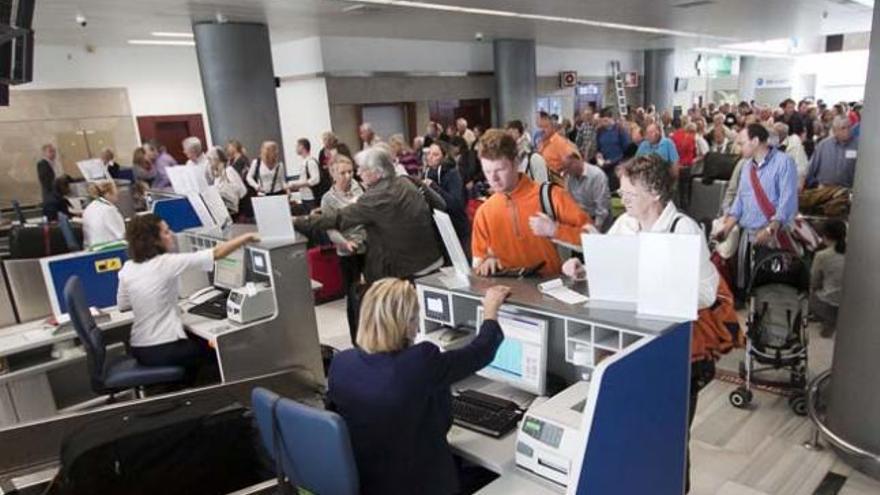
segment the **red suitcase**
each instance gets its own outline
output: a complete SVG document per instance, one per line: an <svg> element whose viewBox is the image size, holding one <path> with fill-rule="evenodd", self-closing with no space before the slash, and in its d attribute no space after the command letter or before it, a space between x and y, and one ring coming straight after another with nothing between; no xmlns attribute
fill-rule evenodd
<svg viewBox="0 0 880 495"><path fill-rule="evenodd" d="M345 289L343 285L342 274L338 256L334 247L321 246L308 249L308 261L310 278L321 283L323 287L315 293L315 298L316 302L321 303L341 298L345 293Z"/></svg>

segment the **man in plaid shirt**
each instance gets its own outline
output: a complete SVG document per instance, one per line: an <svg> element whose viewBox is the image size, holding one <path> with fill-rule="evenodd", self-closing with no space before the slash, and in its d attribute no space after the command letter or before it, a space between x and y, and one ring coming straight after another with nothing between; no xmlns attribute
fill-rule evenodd
<svg viewBox="0 0 880 495"><path fill-rule="evenodd" d="M583 111L581 121L577 128L577 132L575 144L581 155L588 163L594 161L596 150L596 135L597 127L593 115L592 108L588 107Z"/></svg>

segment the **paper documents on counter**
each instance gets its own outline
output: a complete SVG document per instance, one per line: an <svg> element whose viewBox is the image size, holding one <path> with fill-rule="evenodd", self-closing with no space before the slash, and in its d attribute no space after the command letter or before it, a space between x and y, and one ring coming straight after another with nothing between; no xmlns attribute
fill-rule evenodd
<svg viewBox="0 0 880 495"><path fill-rule="evenodd" d="M573 290L565 286L561 279L555 279L539 284L538 288L541 293L548 295L564 303L573 305L578 304L582 304L588 301L588 297Z"/></svg>

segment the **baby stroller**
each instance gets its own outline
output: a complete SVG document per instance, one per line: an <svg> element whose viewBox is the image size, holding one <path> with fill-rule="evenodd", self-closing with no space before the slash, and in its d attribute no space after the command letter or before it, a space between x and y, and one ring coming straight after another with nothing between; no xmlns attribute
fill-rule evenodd
<svg viewBox="0 0 880 495"><path fill-rule="evenodd" d="M746 295L748 307L746 358L740 364L740 376L745 380L744 384L729 395L730 404L738 408L746 408L754 398L750 387L755 384L783 389L790 392L789 405L797 415L806 415L806 390L808 365L808 335L806 330L809 292L809 270L804 260L796 254L785 250L757 247L752 251L751 274ZM787 381L760 378L759 374L779 370L788 371L789 377Z"/></svg>

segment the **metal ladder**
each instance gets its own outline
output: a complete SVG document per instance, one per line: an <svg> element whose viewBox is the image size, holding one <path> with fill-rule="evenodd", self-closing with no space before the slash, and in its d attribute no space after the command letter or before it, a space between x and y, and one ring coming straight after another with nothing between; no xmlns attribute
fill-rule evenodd
<svg viewBox="0 0 880 495"><path fill-rule="evenodd" d="M620 69L620 62L616 60L611 61L612 77L614 81L619 116L624 117L628 114L626 93L623 74Z"/></svg>

